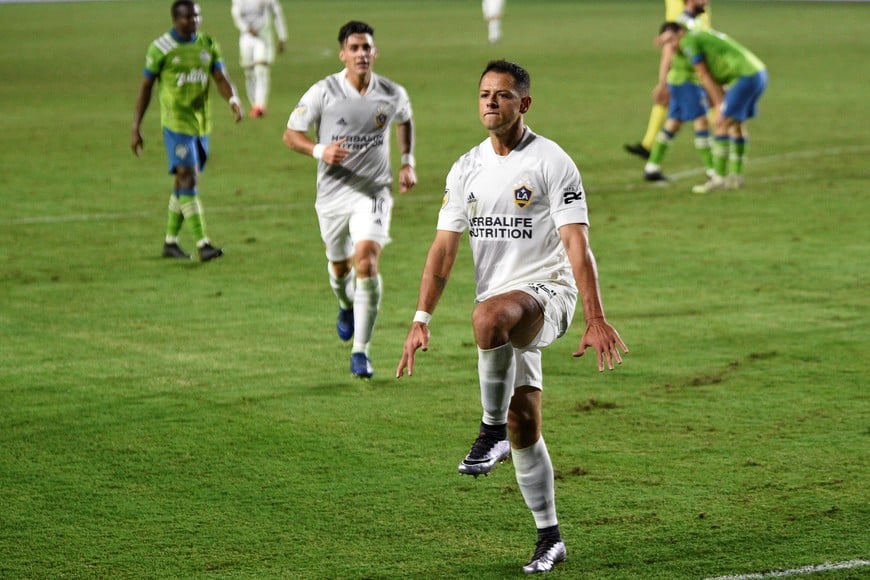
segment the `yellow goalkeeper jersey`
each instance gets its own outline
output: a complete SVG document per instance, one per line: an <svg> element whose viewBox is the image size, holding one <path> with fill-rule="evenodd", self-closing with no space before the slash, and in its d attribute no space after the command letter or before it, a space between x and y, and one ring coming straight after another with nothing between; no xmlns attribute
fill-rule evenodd
<svg viewBox="0 0 870 580"><path fill-rule="evenodd" d="M677 21L678 17L684 12L685 6L684 0L665 0L665 21L669 22L673 22ZM700 23L702 28L707 29L711 29L710 16L710 7L708 3L704 13L700 15L697 19Z"/></svg>

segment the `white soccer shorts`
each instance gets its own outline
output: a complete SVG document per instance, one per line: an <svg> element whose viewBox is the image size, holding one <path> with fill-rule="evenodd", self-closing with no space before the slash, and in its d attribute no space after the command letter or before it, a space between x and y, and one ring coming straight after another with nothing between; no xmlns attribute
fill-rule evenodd
<svg viewBox="0 0 870 580"><path fill-rule="evenodd" d="M275 49L274 42L269 34L267 38L252 35L248 33L240 34L239 46L240 54L240 66L243 68L250 68L257 64L263 63L271 65L275 59Z"/></svg>
<svg viewBox="0 0 870 580"><path fill-rule="evenodd" d="M343 195L344 204L331 203L329 207L316 207L321 234L325 247L327 260L340 261L348 259L353 256L354 246L359 241L372 241L378 243L382 248L390 243L390 227L393 198L387 189L373 197L357 193Z"/></svg>
<svg viewBox="0 0 870 580"><path fill-rule="evenodd" d="M516 366L514 387L529 386L539 389L543 389L541 354L541 350L565 334L572 321L576 306L578 294L575 289L561 284L545 283L531 283L515 288L531 295L540 305L544 314L544 322L540 331L530 343L522 348L514 348Z"/></svg>

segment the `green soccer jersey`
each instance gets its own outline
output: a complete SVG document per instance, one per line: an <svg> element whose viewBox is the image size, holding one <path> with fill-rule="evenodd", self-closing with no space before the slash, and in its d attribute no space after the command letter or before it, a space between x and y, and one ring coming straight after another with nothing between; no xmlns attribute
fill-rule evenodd
<svg viewBox="0 0 870 580"><path fill-rule="evenodd" d="M209 102L209 93L211 73L214 68L222 66L222 55L218 44L210 37L204 34L198 34L189 42L182 42L176 38L172 29L155 40L149 47L146 54L145 74L158 79L162 126L172 131L189 135L204 136L211 132L211 120Z"/></svg>
<svg viewBox="0 0 870 580"><path fill-rule="evenodd" d="M694 67L688 60L682 52L678 50L673 56L672 62L667 77L667 83L673 85L681 85L689 82L697 84L699 83ZM682 23L690 30L696 28L705 29L709 29L709 16L705 13L701 16L707 16L707 18L698 18L694 17L689 13L684 11L676 18L676 22Z"/></svg>
<svg viewBox="0 0 870 580"><path fill-rule="evenodd" d="M705 30L695 29L687 30L680 42L680 48L688 60L694 64L700 61L704 61L711 75L716 82L723 85L729 84L741 77L753 75L765 69L765 65L753 53L725 34L714 30Z"/></svg>

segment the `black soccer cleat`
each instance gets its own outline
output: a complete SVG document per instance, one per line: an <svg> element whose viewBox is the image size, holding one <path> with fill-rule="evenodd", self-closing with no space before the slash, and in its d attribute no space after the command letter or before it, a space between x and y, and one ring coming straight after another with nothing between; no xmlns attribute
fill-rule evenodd
<svg viewBox="0 0 870 580"><path fill-rule="evenodd" d="M661 171L657 170L657 171L644 172L644 179L649 182L656 182L664 184L668 183L670 181L668 177L664 175Z"/></svg>
<svg viewBox="0 0 870 580"><path fill-rule="evenodd" d="M163 247L162 257L166 258L185 259L189 259L192 257L190 255L183 251L177 243L165 243Z"/></svg>
<svg viewBox="0 0 870 580"><path fill-rule="evenodd" d="M213 247L210 243L206 243L198 248L198 253L200 261L205 262L218 258L224 255L223 250L220 248Z"/></svg>
<svg viewBox="0 0 870 580"><path fill-rule="evenodd" d="M640 142L635 144L625 144L624 149L631 154L636 155L644 159L648 159L650 155L650 150L646 149Z"/></svg>

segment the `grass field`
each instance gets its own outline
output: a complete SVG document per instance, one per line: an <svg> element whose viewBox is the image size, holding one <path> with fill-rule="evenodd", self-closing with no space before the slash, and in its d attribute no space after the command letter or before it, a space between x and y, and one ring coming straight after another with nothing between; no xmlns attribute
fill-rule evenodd
<svg viewBox="0 0 870 580"><path fill-rule="evenodd" d="M588 193L595 250L608 317L632 349L617 372L597 374L593 357L571 358L584 321L545 353L544 430L557 472L557 507L570 558L551 575L558 578L710 578L870 560L870 402L868 135L869 4L715 1L713 24L744 42L768 64L771 82L751 131L746 188L704 197L689 192L702 179L687 131L674 144L664 169L677 178L669 188L645 185L640 163L621 150L644 131L658 59L651 40L664 11L659 0L509 0L502 44L489 46L478 1L284 1L291 31L290 51L274 67L270 114L234 126L224 106L217 106L211 156L200 186L211 237L226 249L226 258L206 264L172 262L159 258L169 189L156 99L146 117L144 158L130 154L129 129L147 44L170 27L169 1L0 4L0 159L0 578L502 578L518 576L534 546L534 527L508 463L480 480L459 477L455 469L475 435L480 416L471 313L474 281L465 245L432 326L432 349L419 357L414 378L392 379L415 305L417 286L450 163L485 136L476 116L476 82L487 59L507 56L532 72L531 128L560 142L579 164ZM416 112L419 185L395 204L392 244L383 252L384 299L372 353L376 374L372 381L353 380L347 369L349 350L334 334L335 303L329 291L313 207L314 162L284 148L280 137L295 100L316 80L338 70L336 29L351 17L372 22L381 53L377 71L406 85ZM221 41L236 86L243 85L228 0L203 0L204 30ZM870 573L861 563L812 577L857 579Z"/></svg>

